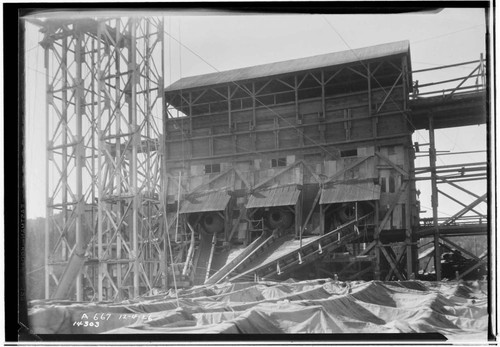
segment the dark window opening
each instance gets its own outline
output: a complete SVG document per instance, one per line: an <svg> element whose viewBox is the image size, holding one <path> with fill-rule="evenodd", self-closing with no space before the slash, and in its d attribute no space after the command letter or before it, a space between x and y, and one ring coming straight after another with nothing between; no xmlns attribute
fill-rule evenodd
<svg viewBox="0 0 500 347"><path fill-rule="evenodd" d="M396 153L395 146L389 146L388 148L387 146L388 155L395 155Z"/></svg>
<svg viewBox="0 0 500 347"><path fill-rule="evenodd" d="M205 174L216 173L220 172L221 170L220 163L216 163L218 164L211 164L205 165Z"/></svg>
<svg viewBox="0 0 500 347"><path fill-rule="evenodd" d="M357 149L352 149L354 150L344 150L340 152L340 156L343 157L348 157L357 156Z"/></svg>
<svg viewBox="0 0 500 347"><path fill-rule="evenodd" d="M387 192L386 187L386 178L384 177L380 177L381 192Z"/></svg>
<svg viewBox="0 0 500 347"><path fill-rule="evenodd" d="M283 158L272 159L271 162L271 167L285 167L286 165L286 157L281 157Z"/></svg>
<svg viewBox="0 0 500 347"><path fill-rule="evenodd" d="M394 193L395 191L395 181L394 177L390 176L392 177L389 177L389 191L390 193Z"/></svg>

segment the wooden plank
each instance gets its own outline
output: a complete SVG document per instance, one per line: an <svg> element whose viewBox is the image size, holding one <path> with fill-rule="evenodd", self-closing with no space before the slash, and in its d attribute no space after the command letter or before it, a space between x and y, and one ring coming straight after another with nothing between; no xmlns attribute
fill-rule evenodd
<svg viewBox="0 0 500 347"><path fill-rule="evenodd" d="M343 176L345 173L346 172L358 166L368 159L374 157L372 156L366 156L368 157L363 157L358 159L353 163L342 170L336 173L329 178L323 183L326 183L331 182Z"/></svg>
<svg viewBox="0 0 500 347"><path fill-rule="evenodd" d="M398 193L393 202L390 208L386 213L382 221L377 228L376 232L378 236L385 225L388 221L394 209L397 205L403 192L406 191L407 185L408 187L408 182L405 182L400 188Z"/></svg>
<svg viewBox="0 0 500 347"><path fill-rule="evenodd" d="M300 235L302 238L302 234L313 213L314 210L321 196L321 189L319 189L314 200L310 210L302 226Z"/></svg>
<svg viewBox="0 0 500 347"><path fill-rule="evenodd" d="M399 256L397 257L396 262L396 267L399 264L402 258L406 252L406 245L403 245L402 248L402 250ZM394 270L391 268L385 280L388 281L389 281L391 277ZM408 272L407 276L408 278L410 274Z"/></svg>
<svg viewBox="0 0 500 347"><path fill-rule="evenodd" d="M383 155L379 152L376 152L375 155L376 155L384 161L394 169L404 176L405 180L406 179L410 178L408 172L404 170L395 164L389 159Z"/></svg>
<svg viewBox="0 0 500 347"><path fill-rule="evenodd" d="M401 72L396 80L389 91L386 95L382 102L377 110L377 114L385 104L388 98L389 98L397 84L401 78L403 74L403 72Z"/></svg>
<svg viewBox="0 0 500 347"><path fill-rule="evenodd" d="M243 215L244 215L244 211L242 211L247 209L244 206L241 210L240 208L240 213L235 224L233 226L230 233L228 238L228 242L230 242L236 230L238 230L239 224L241 220Z"/></svg>
<svg viewBox="0 0 500 347"><path fill-rule="evenodd" d="M461 252L469 256L475 260L480 261L482 261L479 257L461 247L450 240L449 239L442 236L440 236L440 239L445 242L454 247Z"/></svg>
<svg viewBox="0 0 500 347"><path fill-rule="evenodd" d="M461 274L459 275L458 279L460 279L464 277L466 275L474 270L482 264L485 261L481 259L480 261L467 270ZM486 255L482 256L485 257L486 257Z"/></svg>
<svg viewBox="0 0 500 347"><path fill-rule="evenodd" d="M275 179L275 178L292 169L302 162L302 160L299 160L293 164L284 168L274 175L257 184L258 185L254 186L253 190L255 190L270 182Z"/></svg>
<svg viewBox="0 0 500 347"><path fill-rule="evenodd" d="M473 208L482 202L486 200L487 196L487 193L470 203L467 207L466 207L451 217L446 220L446 221L441 224L446 225L447 225L453 222L458 219Z"/></svg>
<svg viewBox="0 0 500 347"><path fill-rule="evenodd" d="M392 270L394 270L395 273L399 280L404 280L397 267L392 258L388 253L384 246L382 245L380 248L380 249L390 265Z"/></svg>

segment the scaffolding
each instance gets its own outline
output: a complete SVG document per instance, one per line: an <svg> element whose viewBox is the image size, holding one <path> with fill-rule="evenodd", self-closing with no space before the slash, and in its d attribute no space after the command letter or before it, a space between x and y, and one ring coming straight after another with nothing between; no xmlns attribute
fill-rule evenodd
<svg viewBox="0 0 500 347"><path fill-rule="evenodd" d="M110 300L134 297L161 284L165 276L163 231L161 198L161 170L163 74L164 34L163 18L143 17L99 18L33 20L45 35L40 44L44 49L46 74L47 168L47 209L45 251L45 298L62 298Z"/></svg>
<svg viewBox="0 0 500 347"><path fill-rule="evenodd" d="M471 266L456 273L456 279L460 279L482 266L487 266L487 253L476 255L449 239L466 236L485 235L489 232L486 213L477 210L479 204L488 203L487 193L479 194L466 187L463 182L483 182L483 188L487 190L488 162L464 162L448 165L437 166L436 134L435 130L441 128L451 128L460 126L486 123L487 115L486 97L487 89L487 62L481 53L479 60L477 60L413 71L413 77L450 70L453 75L457 75L452 69L470 69L468 74L453 78L434 80L418 86L418 82L411 95L411 100L414 111L414 123L418 129L427 129L429 134L429 143L415 146L428 146L429 167L416 167L414 174L417 181L431 181L431 192L432 218L420 220L418 238L433 237L433 253L435 274L438 281L443 278L441 249L445 247L456 250L472 260ZM452 215L442 218L438 209L439 201L452 201L461 208ZM475 199L468 204L457 199L453 194L462 192ZM467 151L451 154L467 154L487 151ZM453 192L446 193L442 186L453 187ZM433 76L427 75L428 80Z"/></svg>

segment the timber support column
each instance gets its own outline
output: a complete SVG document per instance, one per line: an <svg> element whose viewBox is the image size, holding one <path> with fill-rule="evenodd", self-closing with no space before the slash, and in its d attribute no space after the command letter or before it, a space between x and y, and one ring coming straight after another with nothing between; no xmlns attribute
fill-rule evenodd
<svg viewBox="0 0 500 347"><path fill-rule="evenodd" d="M433 214L434 238L434 256L436 277L436 281L441 281L441 252L439 244L439 238L438 211L438 192L437 185L436 162L436 156L434 126L433 118L431 115L429 118L429 140L430 144L429 151L430 167L431 167L432 203Z"/></svg>
<svg viewBox="0 0 500 347"><path fill-rule="evenodd" d="M325 231L325 208L323 204L319 204L320 208L320 235L324 235Z"/></svg>
<svg viewBox="0 0 500 347"><path fill-rule="evenodd" d="M381 246L379 238L381 230L380 225L380 201L376 199L375 203L374 224L375 225L374 232L374 236L375 248L374 246L375 253L374 276L374 280L380 280L380 259L381 259L380 255L381 251L380 246ZM376 168L378 167L379 157L375 155L374 160L374 164L376 177L380 177L380 171ZM374 130L376 130L376 123L375 121Z"/></svg>
<svg viewBox="0 0 500 347"><path fill-rule="evenodd" d="M233 219L233 204L234 200L235 199L231 198L224 211L224 239L226 243L229 243L230 241L229 237L231 232Z"/></svg>
<svg viewBox="0 0 500 347"><path fill-rule="evenodd" d="M381 246L379 238L381 229L380 231L379 210L379 201L375 201L375 231L374 235L375 247L375 258L374 279L376 280L380 280L380 252L381 252L380 248Z"/></svg>
<svg viewBox="0 0 500 347"><path fill-rule="evenodd" d="M302 191L297 201L295 207L295 238L299 240L300 235L300 231L302 226Z"/></svg>
<svg viewBox="0 0 500 347"><path fill-rule="evenodd" d="M411 143L406 151L405 167L405 171L410 173L406 179L409 179L407 191L406 196L405 217L406 237L406 247L407 269L407 279L412 278L412 274L414 273L415 269L418 269L418 264L414 263L414 258L413 254L415 250L413 248L414 241L412 221L412 208L414 200L413 197L415 196L414 179L414 170L411 168L410 161L414 159L414 155Z"/></svg>

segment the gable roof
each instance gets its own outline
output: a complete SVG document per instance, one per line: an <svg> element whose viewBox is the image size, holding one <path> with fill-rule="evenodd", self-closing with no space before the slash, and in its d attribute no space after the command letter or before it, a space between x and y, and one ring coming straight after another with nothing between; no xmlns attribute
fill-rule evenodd
<svg viewBox="0 0 500 347"><path fill-rule="evenodd" d="M383 57L404 54L409 54L409 40L400 41L356 49L319 55L308 57L242 68L188 77L183 78L166 87L164 92L169 92L200 87L253 79L315 69L346 64L358 61L366 61Z"/></svg>

